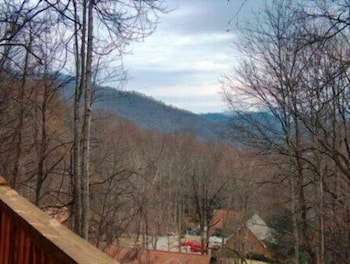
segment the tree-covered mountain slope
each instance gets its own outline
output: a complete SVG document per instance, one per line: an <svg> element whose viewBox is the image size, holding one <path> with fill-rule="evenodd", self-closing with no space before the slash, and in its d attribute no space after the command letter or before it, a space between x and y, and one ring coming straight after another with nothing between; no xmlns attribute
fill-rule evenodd
<svg viewBox="0 0 350 264"><path fill-rule="evenodd" d="M219 122L209 119L204 116L198 115L191 112L179 109L165 104L152 98L136 92L122 91L109 87L96 87L94 95L93 109L110 111L132 122L140 127L148 129L154 129L164 133L175 133L179 134L186 133L191 133L203 139L226 139L225 133L226 127L225 122ZM64 89L63 95L66 99L73 98L73 82Z"/></svg>

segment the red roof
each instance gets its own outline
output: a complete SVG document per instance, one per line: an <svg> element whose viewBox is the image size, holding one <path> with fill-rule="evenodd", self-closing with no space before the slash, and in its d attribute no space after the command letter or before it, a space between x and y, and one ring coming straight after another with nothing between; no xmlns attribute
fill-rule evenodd
<svg viewBox="0 0 350 264"><path fill-rule="evenodd" d="M210 255L203 255L184 253L173 252L153 250L146 249L140 248L125 248L121 247L111 246L107 248L106 253L113 258L122 264L209 264L211 259Z"/></svg>

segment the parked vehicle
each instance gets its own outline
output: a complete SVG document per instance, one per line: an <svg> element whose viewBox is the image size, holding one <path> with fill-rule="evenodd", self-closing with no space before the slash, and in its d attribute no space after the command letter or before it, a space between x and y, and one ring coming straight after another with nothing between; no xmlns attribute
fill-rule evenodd
<svg viewBox="0 0 350 264"><path fill-rule="evenodd" d="M202 246L200 242L194 241L186 241L182 244L185 246L189 246L191 251L194 252L201 252L202 250Z"/></svg>
<svg viewBox="0 0 350 264"><path fill-rule="evenodd" d="M195 236L197 236L201 233L197 230L195 229L187 229L186 232L188 235Z"/></svg>
<svg viewBox="0 0 350 264"><path fill-rule="evenodd" d="M214 236L210 236L209 239L209 243L215 245L221 245L222 243L226 244L227 239L225 238L223 239L222 237Z"/></svg>

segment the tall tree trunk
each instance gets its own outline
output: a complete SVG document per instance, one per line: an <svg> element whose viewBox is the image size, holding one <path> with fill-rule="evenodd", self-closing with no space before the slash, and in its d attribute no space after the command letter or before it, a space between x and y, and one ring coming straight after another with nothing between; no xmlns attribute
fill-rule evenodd
<svg viewBox="0 0 350 264"><path fill-rule="evenodd" d="M320 243L320 249L319 264L324 264L325 262L325 246L324 221L324 190L323 186L324 176L322 171L320 171L319 193L319 204L320 202L319 209L319 221L320 225L319 229ZM325 174L327 171L326 169Z"/></svg>
<svg viewBox="0 0 350 264"><path fill-rule="evenodd" d="M73 192L74 202L73 209L74 207L74 230L78 235L82 236L82 214L81 177L81 131L81 118L80 114L81 104L81 99L84 87L85 79L85 53L86 9L86 1L83 2L83 19L81 33L81 38L79 43L79 27L78 23L79 19L77 14L79 9L75 1L73 1L74 5L74 13L76 21L75 26L75 42L76 64L76 82L74 104L74 126L73 155L73 182L74 188Z"/></svg>
<svg viewBox="0 0 350 264"><path fill-rule="evenodd" d="M43 100L41 104L41 123L40 121L41 129L41 133L37 133L39 129L36 129L37 132L35 136L37 138L36 142L38 150L37 152L38 158L38 166L37 179L36 188L35 201L35 205L39 206L42 188L45 176L45 165L47 146L47 111L48 89L46 82L44 84L44 89ZM34 123L37 123L36 119ZM37 126L37 124L34 125ZM37 137L42 137L40 138Z"/></svg>
<svg viewBox="0 0 350 264"><path fill-rule="evenodd" d="M92 72L92 64L93 36L93 7L94 1L90 0L88 6L88 12L87 45L86 67L85 84L84 113L83 140L82 159L82 234L84 239L88 240L89 226L89 206L90 202L89 185L89 162L90 152L91 118L91 102L92 90L91 86Z"/></svg>
<svg viewBox="0 0 350 264"><path fill-rule="evenodd" d="M11 186L15 189L17 184L18 179L22 173L22 169L23 135L24 126L25 110L25 88L27 84L27 77L29 65L29 59L32 42L32 37L30 33L29 38L28 48L25 52L25 58L23 71L22 76L22 82L20 87L19 87L17 96L18 110L17 115L18 121L15 133L15 159L13 175L9 181Z"/></svg>
<svg viewBox="0 0 350 264"><path fill-rule="evenodd" d="M291 198L292 218L293 227L294 247L294 262L295 264L299 264L300 256L299 247L300 241L299 236L298 217L298 213L296 194L296 186L294 177L291 173L289 179L290 188L291 192Z"/></svg>

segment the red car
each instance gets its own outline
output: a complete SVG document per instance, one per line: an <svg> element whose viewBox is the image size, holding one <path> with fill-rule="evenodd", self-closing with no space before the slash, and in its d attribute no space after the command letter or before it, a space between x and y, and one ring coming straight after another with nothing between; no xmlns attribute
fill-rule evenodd
<svg viewBox="0 0 350 264"><path fill-rule="evenodd" d="M202 247L200 242L194 241L185 241L183 245L185 246L189 246L191 251L194 252L200 252L202 251Z"/></svg>

